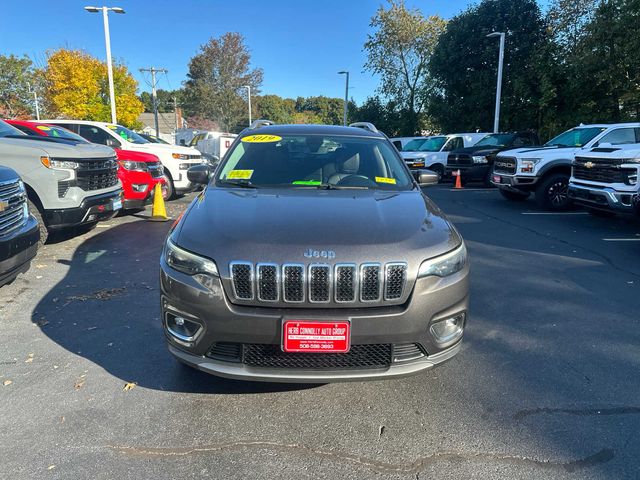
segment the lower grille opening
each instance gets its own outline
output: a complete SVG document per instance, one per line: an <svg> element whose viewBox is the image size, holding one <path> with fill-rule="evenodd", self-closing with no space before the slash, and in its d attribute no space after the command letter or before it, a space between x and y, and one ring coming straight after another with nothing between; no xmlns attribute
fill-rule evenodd
<svg viewBox="0 0 640 480"><path fill-rule="evenodd" d="M215 343L206 356L210 358L223 361L236 362L241 362L242 344L236 343L219 342Z"/></svg>

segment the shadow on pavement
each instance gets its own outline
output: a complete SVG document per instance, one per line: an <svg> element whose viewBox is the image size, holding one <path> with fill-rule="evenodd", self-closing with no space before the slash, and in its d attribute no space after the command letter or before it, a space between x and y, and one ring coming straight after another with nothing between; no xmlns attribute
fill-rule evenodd
<svg viewBox="0 0 640 480"><path fill-rule="evenodd" d="M84 357L126 382L134 382L143 387L168 391L228 394L249 393L263 393L312 388L318 385L273 384L236 381L218 378L181 365L167 351L159 317L159 259L164 238L172 222L159 223L134 221L116 226L92 236L78 247L71 261L58 260L70 267L67 275L47 293L34 310L32 319L48 337L69 351Z"/></svg>

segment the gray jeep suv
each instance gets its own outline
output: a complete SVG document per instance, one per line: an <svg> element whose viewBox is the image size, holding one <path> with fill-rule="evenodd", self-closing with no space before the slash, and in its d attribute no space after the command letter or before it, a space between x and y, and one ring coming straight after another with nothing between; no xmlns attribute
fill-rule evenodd
<svg viewBox="0 0 640 480"><path fill-rule="evenodd" d="M293 382L318 382L385 378L405 375L428 369L456 355L466 323L469 284L467 251L460 235L436 205L424 195L419 186L438 182L436 173L425 171L410 172L387 137L368 124L347 127L308 125L275 125L260 120L240 134L214 172L208 164L192 167L187 174L192 182L206 185L169 233L161 258L161 316L170 352L182 362L200 370L225 377L251 380Z"/></svg>

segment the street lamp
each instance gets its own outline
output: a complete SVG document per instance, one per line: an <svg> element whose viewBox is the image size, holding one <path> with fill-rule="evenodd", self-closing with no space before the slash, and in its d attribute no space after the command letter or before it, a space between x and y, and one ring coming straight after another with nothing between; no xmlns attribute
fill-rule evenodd
<svg viewBox="0 0 640 480"><path fill-rule="evenodd" d="M496 100L495 106L494 127L493 131L496 133L499 131L499 127L500 105L502 84L503 68L504 56L505 36L505 32L494 32L487 35L487 37L499 37L500 39L499 59L498 66Z"/></svg>
<svg viewBox="0 0 640 480"><path fill-rule="evenodd" d="M109 84L109 91L112 123L117 124L114 86L111 55L110 36L109 31L108 12L111 11L118 14L123 14L125 13L124 9L117 7L109 7L105 6L101 7L87 6L83 8L90 13L97 13L102 11L103 17L104 31L106 48L108 80Z"/></svg>
<svg viewBox="0 0 640 480"><path fill-rule="evenodd" d="M346 75L345 95L344 102L343 121L343 125L346 126L347 124L347 116L348 100L349 78L349 71L341 71L337 73L341 75L343 74Z"/></svg>
<svg viewBox="0 0 640 480"><path fill-rule="evenodd" d="M252 117L251 98L251 89L250 85L246 85L241 88L247 88L248 106L249 122L249 126L251 126L252 122Z"/></svg>

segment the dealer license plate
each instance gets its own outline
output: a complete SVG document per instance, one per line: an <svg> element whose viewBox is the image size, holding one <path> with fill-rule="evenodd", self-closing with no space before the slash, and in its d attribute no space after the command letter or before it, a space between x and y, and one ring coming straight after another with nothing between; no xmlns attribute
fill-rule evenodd
<svg viewBox="0 0 640 480"><path fill-rule="evenodd" d="M349 351L350 347L350 323L347 321L325 322L300 321L296 320L288 320L283 322L283 330L282 349L286 352L333 353L345 353Z"/></svg>
<svg viewBox="0 0 640 480"><path fill-rule="evenodd" d="M498 184L502 183L501 182L502 177L498 175L493 175L493 182Z"/></svg>

